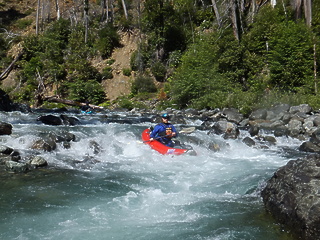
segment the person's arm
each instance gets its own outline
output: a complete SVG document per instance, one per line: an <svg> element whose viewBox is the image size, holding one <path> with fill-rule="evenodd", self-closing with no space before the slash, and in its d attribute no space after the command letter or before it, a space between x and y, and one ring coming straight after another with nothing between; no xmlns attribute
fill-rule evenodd
<svg viewBox="0 0 320 240"><path fill-rule="evenodd" d="M178 133L175 127L172 125L172 137L177 137L178 135Z"/></svg>
<svg viewBox="0 0 320 240"><path fill-rule="evenodd" d="M155 137L159 131L160 127L157 125L156 125L153 130L150 134L150 141L153 141Z"/></svg>

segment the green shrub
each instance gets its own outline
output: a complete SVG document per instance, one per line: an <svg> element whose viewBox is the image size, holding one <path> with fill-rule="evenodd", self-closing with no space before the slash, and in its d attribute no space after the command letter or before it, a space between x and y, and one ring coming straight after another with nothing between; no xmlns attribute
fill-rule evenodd
<svg viewBox="0 0 320 240"><path fill-rule="evenodd" d="M102 71L102 79L111 79L113 78L112 69L110 66L105 67Z"/></svg>
<svg viewBox="0 0 320 240"><path fill-rule="evenodd" d="M163 82L165 78L166 72L167 71L165 66L162 62L158 61L159 62L155 62L151 67L151 71L153 75L156 79L157 81L162 82Z"/></svg>
<svg viewBox="0 0 320 240"><path fill-rule="evenodd" d="M25 29L32 24L33 20L31 19L20 19L16 21L15 26L21 30Z"/></svg>
<svg viewBox="0 0 320 240"><path fill-rule="evenodd" d="M109 65L112 65L115 61L115 59L109 59L105 62Z"/></svg>
<svg viewBox="0 0 320 240"><path fill-rule="evenodd" d="M95 47L99 50L100 53L103 58L107 58L110 57L112 52L115 47L119 47L120 45L120 37L115 28L110 24L108 25L98 31L98 37L96 38L96 42L94 43Z"/></svg>
<svg viewBox="0 0 320 240"><path fill-rule="evenodd" d="M134 107L133 102L127 97L124 96L117 99L118 106L121 108L124 108L130 110L132 110Z"/></svg>
<svg viewBox="0 0 320 240"><path fill-rule="evenodd" d="M157 89L154 83L152 78L148 76L147 76L140 75L136 77L132 85L132 93L135 94L146 92L146 93L155 92L157 91Z"/></svg>
<svg viewBox="0 0 320 240"><path fill-rule="evenodd" d="M99 83L94 80L89 80L85 82L83 81L79 81L68 83L69 95L71 100L79 101L84 103L87 99L90 103L97 105L105 101L105 93L102 87Z"/></svg>
<svg viewBox="0 0 320 240"><path fill-rule="evenodd" d="M129 68L125 68L122 70L123 74L123 75L128 76L132 75L131 74L131 69Z"/></svg>

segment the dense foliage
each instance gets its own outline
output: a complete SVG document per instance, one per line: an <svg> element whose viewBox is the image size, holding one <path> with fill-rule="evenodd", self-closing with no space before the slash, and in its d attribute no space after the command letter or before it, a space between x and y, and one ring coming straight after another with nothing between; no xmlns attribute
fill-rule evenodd
<svg viewBox="0 0 320 240"><path fill-rule="evenodd" d="M14 96L16 100L32 102L35 92L41 91L41 85L54 86L57 96L79 101L89 101L96 104L104 102L106 97L101 84L102 79L113 79L111 64L98 71L91 63L93 56L99 56L103 59L108 59L115 47L121 47L118 31L130 32L137 27L141 34L138 49L131 54L131 69L123 69L123 74L132 78L132 94L126 98L121 98L122 104L128 106L128 98L149 94L152 98L155 92L165 90L161 95L161 106L173 104L180 107L209 108L235 107L245 113L256 107L270 105L280 101L291 104L308 103L316 108L320 107L317 98L318 92L317 61L320 57L319 45L320 37L320 1L312 1L312 18L311 27L306 21L307 17L287 0L273 7L269 4L260 5L255 12L250 9L240 12L240 8L230 17L229 3L237 4L231 0L212 6L216 1L206 0L182 0L114 1L114 5L108 13L98 8L103 6L103 0L91 4L91 20L89 30L82 21L74 22L69 18L49 21L40 35L29 35L23 39L24 57L19 63L21 88ZM4 53L10 45L1 33L0 38L0 60L2 69L8 63ZM131 71L137 72L132 76ZM88 33L88 38L83 37Z"/></svg>

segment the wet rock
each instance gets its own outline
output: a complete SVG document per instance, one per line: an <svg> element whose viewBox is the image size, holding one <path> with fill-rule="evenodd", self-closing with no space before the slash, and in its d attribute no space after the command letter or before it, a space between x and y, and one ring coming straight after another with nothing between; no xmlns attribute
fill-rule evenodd
<svg viewBox="0 0 320 240"><path fill-rule="evenodd" d="M294 231L303 239L308 240L319 239L320 233L320 197L319 193L320 179L320 155L311 155L302 159L289 161L286 165L278 169L270 180L268 181L266 186L261 193L265 207L279 222L285 225Z"/></svg>
<svg viewBox="0 0 320 240"><path fill-rule="evenodd" d="M309 141L305 141L307 142L303 142L299 147L299 151L310 152L315 153L319 153L320 151L320 146Z"/></svg>
<svg viewBox="0 0 320 240"><path fill-rule="evenodd" d="M242 141L244 143L248 146L251 147L255 145L256 144L254 140L253 139L249 137L245 137Z"/></svg>
<svg viewBox="0 0 320 240"><path fill-rule="evenodd" d="M70 117L66 115L60 115L60 119L61 118L64 125L69 125L73 126L79 124L80 124L79 118L78 120L76 117Z"/></svg>
<svg viewBox="0 0 320 240"><path fill-rule="evenodd" d="M248 131L251 137L254 136L258 135L259 134L259 130L260 130L258 126L250 126L249 130Z"/></svg>
<svg viewBox="0 0 320 240"><path fill-rule="evenodd" d="M47 161L42 157L40 156L32 156L28 163L29 164L35 166L36 168L39 167L43 167L48 165Z"/></svg>
<svg viewBox="0 0 320 240"><path fill-rule="evenodd" d="M265 141L272 145L275 145L277 141L275 137L267 135L267 136L262 137L264 138L264 142Z"/></svg>
<svg viewBox="0 0 320 240"><path fill-rule="evenodd" d="M36 120L40 121L45 124L50 125L62 125L63 123L61 118L53 115L44 115L46 116L41 116Z"/></svg>
<svg viewBox="0 0 320 240"><path fill-rule="evenodd" d="M285 126L283 126L274 130L274 135L275 137L288 136L290 132L289 131L287 127Z"/></svg>
<svg viewBox="0 0 320 240"><path fill-rule="evenodd" d="M7 171L11 171L17 173L23 173L28 171L28 167L26 163L21 163L13 161L6 161L5 166Z"/></svg>
<svg viewBox="0 0 320 240"><path fill-rule="evenodd" d="M12 133L12 125L8 123L2 122L0 122L0 135L11 135Z"/></svg>
<svg viewBox="0 0 320 240"><path fill-rule="evenodd" d="M1 154L10 155L14 150L11 148L4 145L0 145L0 152Z"/></svg>
<svg viewBox="0 0 320 240"><path fill-rule="evenodd" d="M48 152L52 151L56 149L56 144L52 139L48 138L49 139L41 139L37 140L32 144L31 149L47 151Z"/></svg>
<svg viewBox="0 0 320 240"><path fill-rule="evenodd" d="M74 134L67 131L56 132L52 132L52 130L49 134L49 137L53 139L56 143L63 142L67 142L74 141L76 140L76 136Z"/></svg>
<svg viewBox="0 0 320 240"><path fill-rule="evenodd" d="M17 162L21 159L20 154L19 152L11 148L4 145L0 145L0 164L4 164L8 161L13 161Z"/></svg>
<svg viewBox="0 0 320 240"><path fill-rule="evenodd" d="M101 146L95 141L91 140L89 143L89 147L92 149L94 154L97 154L101 152Z"/></svg>
<svg viewBox="0 0 320 240"><path fill-rule="evenodd" d="M76 125L80 123L79 119L78 119L74 117L70 117L66 115L54 116L56 115L46 115L38 117L37 121L40 121L45 124L50 125L72 125L70 126Z"/></svg>

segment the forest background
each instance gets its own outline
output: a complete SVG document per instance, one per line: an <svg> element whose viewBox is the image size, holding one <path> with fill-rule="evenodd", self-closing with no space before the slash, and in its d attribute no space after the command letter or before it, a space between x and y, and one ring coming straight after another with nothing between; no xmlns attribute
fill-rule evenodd
<svg viewBox="0 0 320 240"><path fill-rule="evenodd" d="M13 101L24 103L38 107L60 107L64 105L47 101L51 98L72 100L76 102L88 102L108 108L116 106L129 109L154 107L160 109L171 107L180 109L184 108L209 109L229 107L238 108L244 115L257 108L268 107L278 103L287 103L293 105L307 103L315 109L320 109L318 74L320 54L320 0L224 0L29 0L0 0L0 73L1 87ZM118 60L113 53L125 47L128 42L124 41L124 36L134 36L135 48L125 52ZM117 78L126 82L126 90L115 95L111 93L121 87L111 83ZM118 66L125 58L130 65L119 70Z"/></svg>

